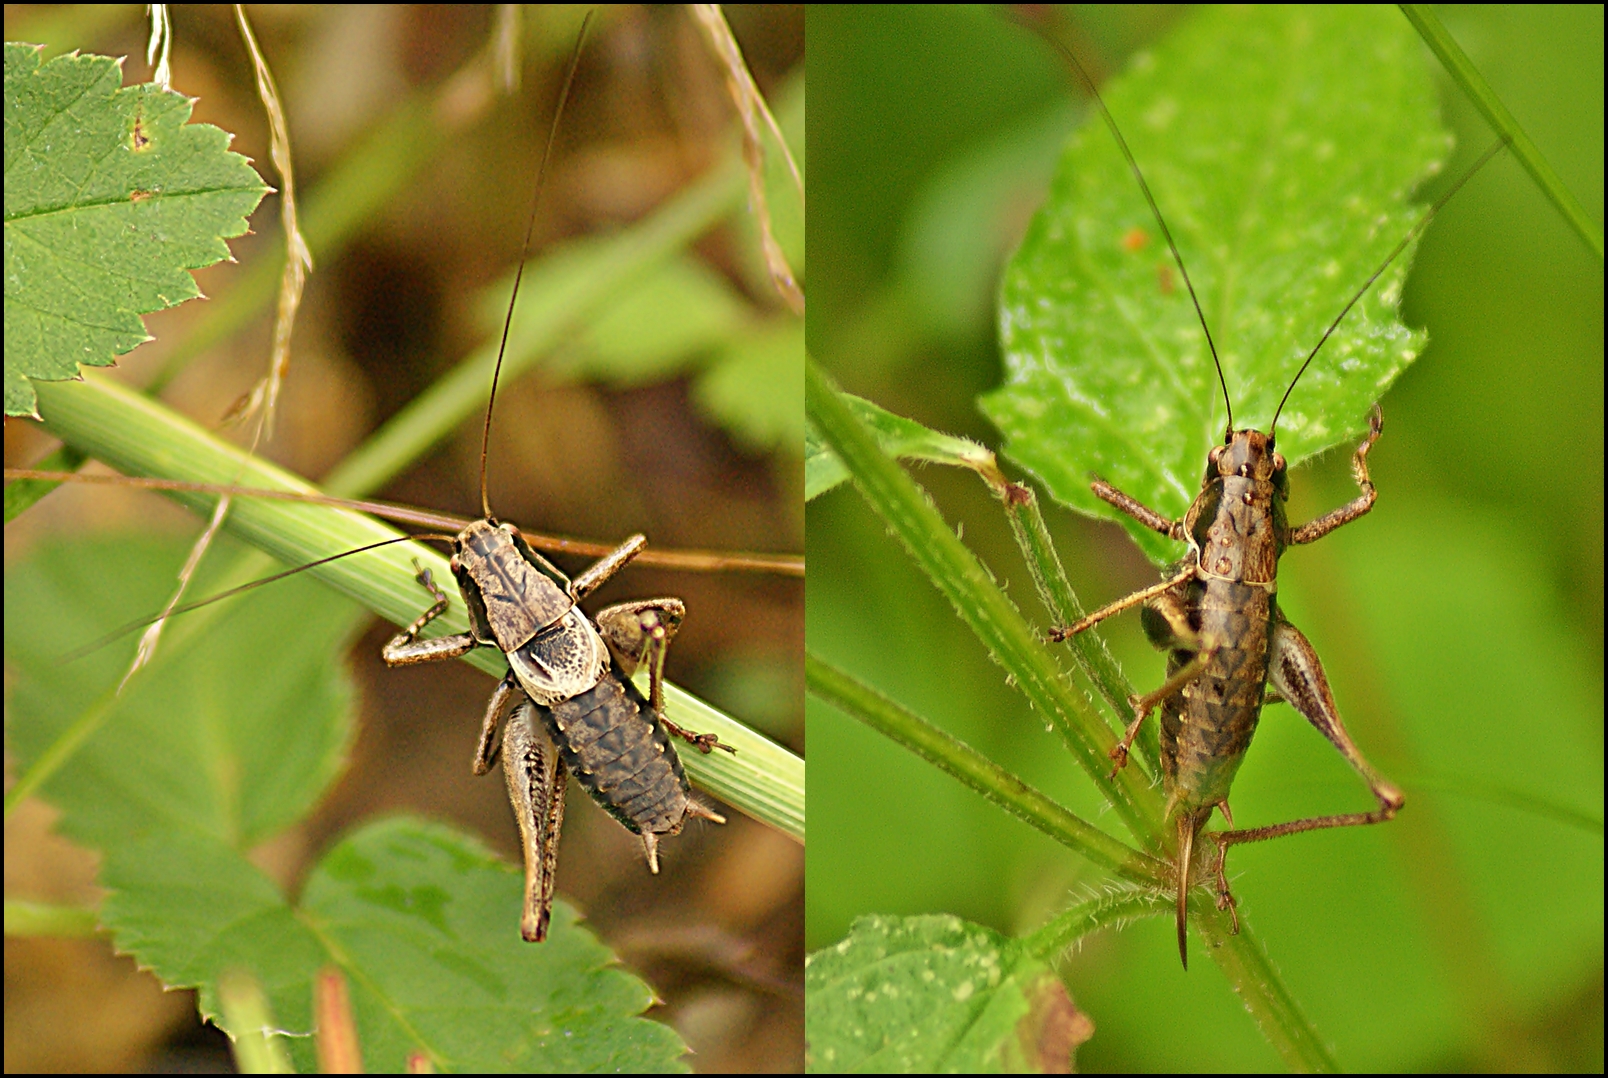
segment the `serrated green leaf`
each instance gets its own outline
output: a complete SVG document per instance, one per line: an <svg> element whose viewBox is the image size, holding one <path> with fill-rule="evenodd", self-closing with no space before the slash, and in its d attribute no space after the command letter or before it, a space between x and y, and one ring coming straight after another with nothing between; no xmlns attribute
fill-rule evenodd
<svg viewBox="0 0 1608 1078"><path fill-rule="evenodd" d="M58 829L104 856L100 882L112 892L99 914L117 944L171 985L199 987L204 1015L218 1017L217 980L227 969L246 968L262 983L283 1030L309 1033L313 974L332 963L347 974L368 1067L398 1071L411 1051L424 1052L440 1069L677 1069L684 1047L671 1030L636 1018L652 1000L647 985L609 967L615 958L576 924L573 909L556 904L551 938L539 948L523 943L516 929L523 877L470 840L430 824L375 824L328 852L295 903L249 862L250 849L306 816L328 792L352 737L349 688L342 668L353 605L309 581L289 580L250 594L198 639L186 639L184 618L171 625L157 659L115 702L109 697L133 647L133 636L69 664L56 663L63 652L160 605L183 551L147 538L50 546L7 582L7 623L28 630L6 634L10 686L8 748L22 772L63 743L64 725L101 706L111 709L64 767L45 782L42 795L62 812ZM314 1067L310 1040L290 1036L287 1047L303 1070Z"/></svg>
<svg viewBox="0 0 1608 1078"><path fill-rule="evenodd" d="M119 62L108 57L68 55L40 64L36 46L7 43L5 58L5 105L6 415L34 415L35 401L28 377L55 380L77 377L80 365L105 366L148 339L140 315L170 307L200 294L189 272L229 257L225 239L247 231L247 219L268 189L243 156L228 151L229 134L211 125L188 123L192 103L185 96L150 85L122 87Z"/></svg>
<svg viewBox="0 0 1608 1078"><path fill-rule="evenodd" d="M614 955L581 926L572 907L556 901L550 937L541 945L524 944L506 914L521 903L522 876L475 841L434 823L398 818L369 825L333 847L316 866L294 906L238 852L202 835L171 832L108 850L101 880L111 890L102 915L117 944L169 985L200 988L202 1014L222 1023L216 983L227 970L246 969L261 983L299 1070L315 1070L311 1005L314 976L327 965L344 974L367 1070L397 1073L415 1052L443 1071L682 1071L685 1046L672 1029L639 1017L655 998L646 983L615 967Z"/></svg>
<svg viewBox="0 0 1608 1078"><path fill-rule="evenodd" d="M952 916L936 915L904 918L871 916L856 920L847 938L808 957L806 969L808 1066L814 1072L964 1073L1019 1071L1064 1071L1072 1065L1071 1052L1092 1033L1092 1025L1079 1013L1051 968L1028 952L1022 942Z"/></svg>
<svg viewBox="0 0 1608 1078"><path fill-rule="evenodd" d="M191 634L182 620L170 624L153 665L115 693L139 637L137 632L69 663L62 657L141 616L161 610L185 556L181 548L136 536L52 545L41 548L21 570L7 576L6 609L6 653L9 674L8 749L23 774L45 757L76 745L74 758L46 781L42 792L62 813L58 829L92 848L106 849L152 832L173 829L205 833L242 850L268 839L311 811L340 772L352 737L352 687L342 665L346 639L357 625L354 605L309 581L294 580L247 595L205 634Z"/></svg>
<svg viewBox="0 0 1608 1078"><path fill-rule="evenodd" d="M1194 18L1102 89L1183 255L1222 360L1237 427L1266 428L1287 385L1328 324L1423 212L1409 197L1450 148L1420 48L1409 27L1386 8L1216 9ZM1001 330L1008 368L1007 385L983 398L983 408L1008 437L1007 452L1041 478L1058 499L1094 516L1118 517L1087 488L1091 471L1172 518L1180 515L1198 490L1206 453L1223 435L1224 411L1215 371L1193 307L1145 201L1111 134L1093 111L1067 147L1052 192L1006 273L1001 295ZM1393 262L1324 346L1278 419L1278 446L1292 464L1363 430L1368 408L1422 349L1425 337L1400 323L1396 309L1412 251ZM1153 561L1176 555L1166 541L1127 522Z"/></svg>

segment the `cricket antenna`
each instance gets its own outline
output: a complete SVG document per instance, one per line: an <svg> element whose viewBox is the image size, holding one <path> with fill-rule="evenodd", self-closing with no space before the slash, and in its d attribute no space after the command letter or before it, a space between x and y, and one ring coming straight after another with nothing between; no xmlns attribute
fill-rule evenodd
<svg viewBox="0 0 1608 1078"><path fill-rule="evenodd" d="M1276 424L1284 406L1297 383L1324 344L1352 308L1369 290L1377 279L1405 249L1427 226L1441 208L1498 152L1506 146L1509 140L1508 136L1503 136L1481 156L1475 164L1447 191L1437 199L1349 300L1324 332L1290 383L1276 410L1268 431L1269 445L1274 444Z"/></svg>
<svg viewBox="0 0 1608 1078"><path fill-rule="evenodd" d="M1056 49L1075 71L1091 96L1131 170L1167 243L1168 247L1185 283L1210 349L1224 398L1227 417L1225 432L1225 444L1233 431L1232 407L1223 372L1211 333L1183 259L1149 187L1126 141L1098 91L1093 80L1069 48L1044 31L1038 35Z"/></svg>
<svg viewBox="0 0 1608 1078"><path fill-rule="evenodd" d="M480 460L480 481L483 515L486 520L493 520L487 492L487 465L491 425L498 382L524 268L528 257L545 177L562 116L572 87L587 34L595 12L593 8L585 16L571 55L536 177L531 210L501 339L486 411Z"/></svg>

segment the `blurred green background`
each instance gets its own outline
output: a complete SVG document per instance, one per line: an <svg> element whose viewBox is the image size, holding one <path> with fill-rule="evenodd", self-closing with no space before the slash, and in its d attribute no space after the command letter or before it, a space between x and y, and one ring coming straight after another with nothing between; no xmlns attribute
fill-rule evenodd
<svg viewBox="0 0 1608 1078"><path fill-rule="evenodd" d="M1369 460L1382 497L1368 519L1284 560L1280 601L1321 653L1347 723L1372 762L1407 790L1408 809L1388 826L1302 836L1237 850L1231 864L1242 911L1345 1069L1600 1069L1602 1022L1602 267L1505 154L1454 199L1424 238L1404 296L1405 321L1429 329L1430 347L1384 399L1387 431ZM935 428L998 444L973 399L1001 379L992 321L998 270L1042 195L1062 139L1084 112L1048 47L985 9L816 7L807 16L813 72L809 350L847 389ZM807 860L808 947L840 940L857 914L947 912L1020 934L1104 882L1075 856L836 711L810 701L812 841ZM808 506L807 645L955 734L1094 821L1103 818L1090 784L852 490L841 487ZM1209 961L1180 972L1169 924L1155 919L1091 939L1061 967L1075 997L1097 1028L1077 1058L1082 1069L1265 1069L1281 1065ZM1583 204L1602 219L1602 8L1447 8L1440 16ZM1286 707L1269 710L1234 790L1241 826L1368 806L1367 792L1332 748ZM972 475L928 467L916 476L1033 621L1048 626L999 509ZM1090 606L1154 581L1153 571L1120 531L1045 505L1070 577ZM1059 13L1067 40L1101 80L1187 13L1170 8L1067 8ZM1343 453L1294 474L1291 519L1304 520L1352 496ZM1459 145L1443 176L1457 176L1494 137L1437 68L1445 114ZM1136 618L1117 618L1105 634L1137 686L1159 683L1163 659L1145 644Z"/></svg>

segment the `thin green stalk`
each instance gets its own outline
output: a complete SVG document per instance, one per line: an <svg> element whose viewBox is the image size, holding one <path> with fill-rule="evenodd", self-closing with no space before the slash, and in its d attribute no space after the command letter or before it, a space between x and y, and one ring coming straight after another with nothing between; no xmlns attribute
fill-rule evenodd
<svg viewBox="0 0 1608 1078"><path fill-rule="evenodd" d="M1496 132L1506 138L1515 156L1543 193L1600 261L1604 255L1603 230L1579 202L1438 18L1429 5L1401 4L1400 9L1453 79Z"/></svg>
<svg viewBox="0 0 1608 1078"><path fill-rule="evenodd" d="M714 173L677 195L653 214L615 236L586 245L580 266L570 265L544 282L540 270L558 260L549 259L538 265L529 281L516 321L517 342L511 340L500 378L505 386L547 356L606 302L621 293L741 204L742 174L734 159L719 166ZM344 496L381 487L484 406L497 356L497 340L491 340L412 400L326 478L328 491Z"/></svg>
<svg viewBox="0 0 1608 1078"><path fill-rule="evenodd" d="M1115 738L1093 707L1072 689L1049 651L995 584L991 576L947 526L924 493L900 466L878 448L875 437L840 399L832 380L806 357L806 409L818 433L843 462L864 497L1030 701L1056 725L1080 764L1112 801L1124 822L1148 848L1160 848L1160 799L1130 767L1111 780L1105 751ZM1192 918L1208 943L1207 950L1221 968L1271 1044L1294 1069L1331 1072L1336 1067L1322 1042L1248 929L1232 935L1230 917L1198 891L1190 899Z"/></svg>
<svg viewBox="0 0 1608 1078"><path fill-rule="evenodd" d="M1062 912L1041 928L1023 938L1022 942L1029 953L1043 960L1050 960L1084 937L1105 928L1117 928L1130 921L1150 917L1171 915L1174 908L1172 896L1157 889L1123 887L1080 903Z"/></svg>
<svg viewBox="0 0 1608 1078"><path fill-rule="evenodd" d="M1241 932L1232 935L1230 915L1217 909L1198 890L1190 899L1191 918L1205 940L1207 952L1218 965L1267 1040L1291 1068L1305 1072L1334 1073L1340 1069L1324 1041L1316 1031L1277 972L1248 925L1241 922Z"/></svg>
<svg viewBox="0 0 1608 1078"><path fill-rule="evenodd" d="M1007 483L1001 493L1005 506L1007 519L1042 601L1061 626L1070 625L1082 619L1086 613L1068 581L1032 489L1024 484ZM1129 699L1136 693L1097 630L1088 630L1068 640L1072 656L1118 720L1118 731L1123 731L1133 715ZM1130 766L1141 765L1151 776L1159 772L1159 744L1155 726L1146 723L1135 742L1136 751L1130 758Z"/></svg>
<svg viewBox="0 0 1608 1078"><path fill-rule="evenodd" d="M840 398L830 378L806 357L806 412L825 442L844 463L862 494L898 537L912 557L1038 711L1055 726L1084 770L1111 800L1124 825L1149 848L1160 847L1161 804L1143 776L1125 768L1112 779L1108 751L1116 739L1102 717L1070 683L1066 673L968 548L955 536L926 496L899 464L881 451L874 437Z"/></svg>
<svg viewBox="0 0 1608 1078"><path fill-rule="evenodd" d="M161 405L93 375L83 382L39 383L40 410L53 433L94 457L130 474L273 489L314 490L306 481L244 453ZM803 762L726 715L667 684L670 711L691 715L696 708L698 729L714 732L738 749L737 754L684 752L683 760L691 776L741 810L796 837L803 837ZM403 534L360 513L322 506L239 496L229 517L228 529L288 565L302 564ZM308 570L393 624L407 624L420 612L422 592L414 578L415 557L440 580L452 579L444 557L419 543L400 543ZM68 757L48 752L6 795L6 814ZM463 659L498 678L506 671L502 657L493 649L475 649ZM459 603L437 622L446 633L467 628ZM175 494L176 498L207 513L213 500L210 496ZM209 607L181 619L202 626Z"/></svg>
<svg viewBox="0 0 1608 1078"><path fill-rule="evenodd" d="M807 688L816 696L925 759L1032 826L1112 872L1134 881L1157 886L1167 883L1171 868L1160 860L1114 839L945 731L811 653L806 653Z"/></svg>

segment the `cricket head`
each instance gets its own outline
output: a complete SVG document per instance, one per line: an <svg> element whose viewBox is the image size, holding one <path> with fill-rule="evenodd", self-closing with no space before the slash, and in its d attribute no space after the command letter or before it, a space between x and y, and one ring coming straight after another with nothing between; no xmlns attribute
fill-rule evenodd
<svg viewBox="0 0 1608 1078"><path fill-rule="evenodd" d="M1274 436L1252 429L1230 431L1223 444L1215 447L1209 453L1204 482L1208 485L1219 478L1239 478L1282 485L1286 468L1285 459L1275 449Z"/></svg>

